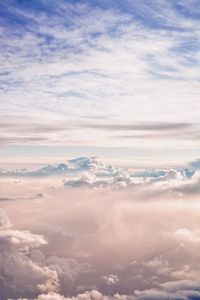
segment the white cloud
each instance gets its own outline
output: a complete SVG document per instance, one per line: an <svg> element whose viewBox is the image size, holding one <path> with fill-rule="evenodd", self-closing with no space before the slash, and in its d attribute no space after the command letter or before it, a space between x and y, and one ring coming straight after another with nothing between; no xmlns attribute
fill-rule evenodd
<svg viewBox="0 0 200 300"><path fill-rule="evenodd" d="M21 294L38 292L43 291L52 291L57 290L58 284L58 280L57 273L45 266L41 267L33 262L29 257L31 249L37 247L41 246L46 244L46 240L42 236L31 233L27 231L21 231L8 228L8 222L6 222L6 226L3 227L0 232L0 247L1 251L0 262L0 273L2 298L8 291L8 296L11 291L17 295ZM1 222L5 220L5 216L1 214Z"/></svg>
<svg viewBox="0 0 200 300"><path fill-rule="evenodd" d="M75 297L69 298L71 297L65 297L61 295L56 293L52 293L45 295L46 294L39 295L37 299L34 300L72 300L70 299L77 300L103 300L104 298L104 297L99 291L95 290L90 290L92 291L86 291L85 293L79 294Z"/></svg>
<svg viewBox="0 0 200 300"><path fill-rule="evenodd" d="M74 283L77 278L79 274L81 269L80 265L75 259L65 258L61 258L54 255L55 256L51 256L46 259L45 263L51 270L55 270L59 277L60 283L60 284L65 292L66 291L69 290L70 286Z"/></svg>
<svg viewBox="0 0 200 300"><path fill-rule="evenodd" d="M36 299L71 299L75 300L88 299L94 300L96 295L91 296L91 289L97 290L102 300L129 299L171 299L190 299L189 295L199 292L195 289L195 282L199 282L199 221L199 204L189 197L190 201L176 201L162 195L153 200L149 196L149 189L158 182L146 182L136 188L114 191L103 191L87 189L69 189L63 186L52 190L48 188L51 183L48 177L45 181L45 190L48 190L48 196L40 206L42 210L38 214L35 201L22 200L13 204L3 203L12 214L16 215L15 223L22 228L23 223L32 231L21 231L4 227L1 232L1 239L6 241L1 243L2 247L6 247L10 260L4 258L4 264L1 270L5 270L5 264L8 269L7 274L13 273L18 290L13 288L13 281L9 278L6 283L8 295L2 288L4 299L15 299L19 298ZM26 180L35 188L41 188L42 179L30 178ZM177 292L169 290L167 283L177 284ZM21 209L28 207L29 211L23 221ZM191 283L190 288L186 289L180 286L180 282ZM37 289L33 289L35 294L30 293L33 282L37 282ZM177 180L177 176L170 176L165 181ZM98 168L92 167L91 172L98 173ZM27 279L24 275L27 271L31 275ZM15 253L15 258L10 259L11 254ZM20 270L21 277L14 269ZM74 248L74 238L77 243ZM144 188L147 192L144 197ZM49 244L44 244L47 240Z"/></svg>
<svg viewBox="0 0 200 300"><path fill-rule="evenodd" d="M199 285L199 281L182 280L180 281L168 282L161 284L158 288L141 291L136 291L131 295L121 295L117 293L112 296L108 295L104 295L96 290L86 291L85 293L72 297L65 297L59 294L53 293L40 295L36 300L118 300L157 300L176 300L178 299L183 300L187 300L198 299L200 295ZM17 299L20 300L27 300L25 299Z"/></svg>
<svg viewBox="0 0 200 300"><path fill-rule="evenodd" d="M34 234L28 231L10 229L10 225L9 220L4 211L0 211L0 222L1 226L0 237L0 283L1 295L5 300L12 295L14 297L37 294L43 292L55 296L55 292L62 288L63 292L68 291L72 286L80 273L86 274L88 272L92 272L91 266L85 263L79 264L75 259L69 258L64 258L54 255L46 255L41 246L47 245L47 241L42 235ZM47 295L43 297L48 297Z"/></svg>
<svg viewBox="0 0 200 300"><path fill-rule="evenodd" d="M196 229L195 230L191 230L187 228L181 228L177 230L174 234L176 237L178 239L183 242L188 242L199 243L200 241L200 230Z"/></svg>
<svg viewBox="0 0 200 300"><path fill-rule="evenodd" d="M149 195L164 194L171 193L177 196L182 196L190 194L198 195L199 191L200 171L192 168L166 169L149 169L139 172L134 172L126 168L118 168L104 163L96 157L80 157L75 159L71 159L64 163L60 163L56 165L47 165L35 170L21 169L23 170L14 170L0 169L0 175L2 178L11 177L45 177L62 177L64 186L76 188L92 188L105 189L103 188L125 189L138 187L138 191L149 193Z"/></svg>
<svg viewBox="0 0 200 300"><path fill-rule="evenodd" d="M118 146L122 144L127 147L138 145L138 141L141 137L118 131L117 137L113 130L101 131L94 128L82 128L81 123L97 123L96 117L104 117L99 122L115 124L129 124L133 122L177 122L177 114L180 122L199 123L199 68L198 62L199 56L196 46L190 47L192 43L198 43L198 27L196 19L186 18L175 10L172 4L167 1L156 1L156 5L151 2L151 6L145 3L138 5L136 1L126 3L130 10L118 10L113 1L104 6L105 10L99 4L95 8L89 5L71 4L60 1L55 8L57 13L49 18L48 12L38 13L24 11L20 9L12 8L19 18L23 16L34 22L35 30L24 32L19 36L9 32L2 35L4 51L1 59L2 71L4 77L3 86L3 114L7 119L7 128L12 121L12 113L14 110L15 117L23 125L29 122L23 117L30 116L33 124L55 124L61 127L56 133L53 131L28 134L24 125L20 133L17 128L12 131L2 131L2 139L6 145L11 143L44 144L73 144ZM195 126L195 142L190 138L193 133L189 130L186 134L178 132L173 136L167 138L154 135L148 141L148 147L155 147L155 139L157 148L170 147L191 149L199 145L198 130ZM62 127L63 121L80 123L79 128L68 130ZM141 16L152 19L152 23L159 24L157 28L142 20ZM145 136L142 141L147 145ZM72 25L66 27L66 22Z"/></svg>
<svg viewBox="0 0 200 300"><path fill-rule="evenodd" d="M109 285L113 285L117 284L120 280L118 276L113 274L109 274L111 275L106 275L101 278L104 279L107 284Z"/></svg>

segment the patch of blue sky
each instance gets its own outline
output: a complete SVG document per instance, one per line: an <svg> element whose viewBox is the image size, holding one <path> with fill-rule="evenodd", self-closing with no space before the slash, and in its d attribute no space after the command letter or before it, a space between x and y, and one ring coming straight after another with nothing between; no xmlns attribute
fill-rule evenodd
<svg viewBox="0 0 200 300"><path fill-rule="evenodd" d="M19 80L12 78L8 78L10 79L1 79L0 82L0 90L2 90L4 92L12 90L14 90L19 87L22 87L24 83L24 81L23 80Z"/></svg>
<svg viewBox="0 0 200 300"><path fill-rule="evenodd" d="M75 3L84 5L88 4L91 8L93 7L104 10L109 10L123 15L128 15L133 17L132 21L137 21L150 28L170 30L182 30L177 26L171 24L169 19L167 18L166 5L168 1L151 0L147 1L143 0L139 1L134 0L114 1L110 0L106 1L102 0L74 1L61 1L57 2L53 1L49 1L45 2L40 0L32 1L21 1L12 1L12 6L10 5L10 1L5 1L5 5L1 6L1 16L8 26L15 26L32 30L37 21L30 15L37 17L37 13L41 17L43 13L51 19L51 17L59 17L60 22L66 27L70 27L76 25L76 21L79 21L80 17L86 15L89 11L86 9L82 9L78 6L74 5ZM115 27L111 28L111 32L115 32ZM61 9L65 5L65 10ZM183 10L183 6L179 7Z"/></svg>
<svg viewBox="0 0 200 300"><path fill-rule="evenodd" d="M115 11L122 14L126 14L132 16L132 21L140 23L144 26L152 29L172 31L186 31L179 26L170 22L176 20L170 20L167 14L170 7L172 1L148 0L149 1L143 0L140 1L136 0L125 0L123 1L119 0L115 1L111 0L106 1L98 0L92 1L94 0L90 0L86 1L79 1L82 2L87 3L92 6L98 7L102 9Z"/></svg>
<svg viewBox="0 0 200 300"><path fill-rule="evenodd" d="M172 6L176 9L177 12L185 17L192 19L200 20L200 1L198 0L189 0L191 1L185 0L177 0L175 1L171 1Z"/></svg>
<svg viewBox="0 0 200 300"><path fill-rule="evenodd" d="M167 80L165 79L174 80L179 80L183 78L183 76L178 76L178 69L174 67L170 66L166 63L165 65L160 63L156 56L152 54L148 54L143 57L143 60L147 62L148 67L147 70L147 74L148 74L155 79L161 80L162 79Z"/></svg>
<svg viewBox="0 0 200 300"><path fill-rule="evenodd" d="M22 35L25 31L26 30L30 29L33 30L33 26L37 25L36 24L36 22L32 19L16 11L15 8L14 3L11 7L8 3L7 5L1 3L0 6L0 21L2 25L11 30L12 33L15 34Z"/></svg>
<svg viewBox="0 0 200 300"><path fill-rule="evenodd" d="M200 62L199 58L191 57L189 59L187 58L183 60L182 61L182 65L186 67L195 68L193 67L198 68L198 65L200 68ZM195 78L199 81L200 81L200 78Z"/></svg>
<svg viewBox="0 0 200 300"><path fill-rule="evenodd" d="M199 55L200 51L200 40L198 41L195 39L191 38L191 39L179 41L177 44L169 49L169 55L171 55L177 58L178 59L180 64L185 67L191 68L195 67L196 69L200 63Z"/></svg>
<svg viewBox="0 0 200 300"><path fill-rule="evenodd" d="M59 10L59 4L52 7L50 0L47 6L43 1L12 1L12 5L9 0L4 2L6 3L0 5L0 24L9 31L7 33L11 35L22 36L25 34L30 33L37 35L38 37L42 37L46 39L46 42L51 42L53 38L52 34L47 34L40 31L40 26L44 24L41 23L49 22L51 26L55 26L57 21L59 20L59 24L66 28L72 28L76 25L76 21L75 21L77 14L74 10L67 9L64 13L62 10Z"/></svg>
<svg viewBox="0 0 200 300"><path fill-rule="evenodd" d="M56 14L56 10L54 9L58 6L52 1L48 1L36 0L32 1L20 0L15 0L11 2L10 0L5 0L4 3L5 11L7 10L10 15L12 15L12 11L17 12L19 13L20 11L23 12L23 11L31 14L35 14L40 13L38 14L44 13L50 15L54 15ZM25 16L21 13L19 16L22 18L31 20L28 17L28 15Z"/></svg>
<svg viewBox="0 0 200 300"><path fill-rule="evenodd" d="M188 54L192 55L200 51L200 41L192 38L188 38L190 39L179 41L179 43L178 44L170 49L170 51L177 53L183 56L186 54ZM192 56L191 57L188 58L192 58Z"/></svg>

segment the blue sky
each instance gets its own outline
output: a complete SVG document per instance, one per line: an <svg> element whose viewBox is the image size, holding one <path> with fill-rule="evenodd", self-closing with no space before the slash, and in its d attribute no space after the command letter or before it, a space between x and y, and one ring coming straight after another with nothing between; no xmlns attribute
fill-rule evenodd
<svg viewBox="0 0 200 300"><path fill-rule="evenodd" d="M0 7L1 43L0 115L0 138L1 148L0 153L3 159L7 159L28 156L43 157L47 156L60 157L66 155L72 156L74 151L78 155L99 155L108 159L137 160L153 164L178 164L196 159L200 148L200 90L199 86L200 72L199 48L200 42L200 1L133 0L117 1L43 1L1 1Z"/></svg>

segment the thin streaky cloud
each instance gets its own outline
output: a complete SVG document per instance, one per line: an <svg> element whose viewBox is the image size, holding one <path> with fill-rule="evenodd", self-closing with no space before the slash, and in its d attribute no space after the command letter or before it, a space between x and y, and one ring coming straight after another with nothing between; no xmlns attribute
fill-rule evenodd
<svg viewBox="0 0 200 300"><path fill-rule="evenodd" d="M197 12L198 1L185 1L173 3L169 1L115 1L61 1L56 2L48 1L48 5L43 1L39 1L21 4L17 1L2 3L1 18L1 100L1 117L7 113L7 128L12 129L12 112L20 114L21 120L29 116L36 125L30 125L28 120L24 120L28 133L37 135L29 142L38 144L42 143L41 135L45 132L45 142L51 144L53 139L57 143L69 142L82 145L88 136L91 146L95 144L107 146L119 146L119 137L109 139L110 135L104 139L100 131L129 131L133 130L174 131L172 124L176 123L180 130L187 130L187 125L198 123L200 118L199 87L199 16ZM83 119L90 120L97 118L105 120L105 124L82 124ZM23 144L23 139L27 140L18 127L19 138L17 143ZM199 144L197 139L190 138L187 132L192 148ZM123 140L124 146L130 147L130 141ZM157 147L163 147L162 143L157 138ZM175 144L168 141L168 145L172 150ZM12 138L4 141L8 146ZM186 142L185 150L189 149ZM57 133L57 138L51 137ZM131 142L134 148L135 143ZM133 125L139 123L143 125Z"/></svg>
<svg viewBox="0 0 200 300"><path fill-rule="evenodd" d="M192 127L192 124L188 123L164 123L166 122L160 123L155 123L151 122L147 123L144 123L140 122L142 123L130 124L89 124L85 125L83 124L82 126L90 128L98 129L103 130L108 130L127 131L168 131L172 130L183 129Z"/></svg>

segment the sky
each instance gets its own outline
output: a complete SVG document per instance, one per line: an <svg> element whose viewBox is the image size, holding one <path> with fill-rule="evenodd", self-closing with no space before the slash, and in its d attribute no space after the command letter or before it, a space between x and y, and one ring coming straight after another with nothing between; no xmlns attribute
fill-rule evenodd
<svg viewBox="0 0 200 300"><path fill-rule="evenodd" d="M196 0L171 1L167 0L122 0L54 1L50 0L20 1L3 0L0 4L0 56L1 74L0 85L0 150L1 162L31 161L59 159L66 157L89 155L101 157L116 164L132 165L134 167L183 165L199 158L200 144L200 59L199 49L200 41L200 2Z"/></svg>
<svg viewBox="0 0 200 300"><path fill-rule="evenodd" d="M0 0L0 300L200 300L200 201L200 0L10 0Z"/></svg>

